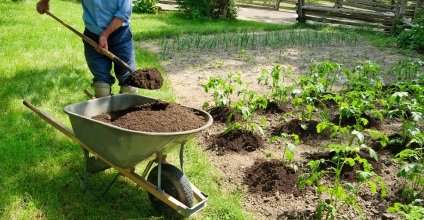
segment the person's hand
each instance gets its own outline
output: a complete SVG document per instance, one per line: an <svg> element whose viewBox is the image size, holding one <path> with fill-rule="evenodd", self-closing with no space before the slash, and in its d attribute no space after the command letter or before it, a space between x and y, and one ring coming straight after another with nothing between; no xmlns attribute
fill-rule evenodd
<svg viewBox="0 0 424 220"><path fill-rule="evenodd" d="M107 50L108 50L108 35L104 33L102 33L99 37L99 43L97 48L95 49L100 53L103 48Z"/></svg>
<svg viewBox="0 0 424 220"><path fill-rule="evenodd" d="M40 14L44 14L46 12L44 11L49 11L50 9L49 0L41 0L36 4L36 8L37 10Z"/></svg>

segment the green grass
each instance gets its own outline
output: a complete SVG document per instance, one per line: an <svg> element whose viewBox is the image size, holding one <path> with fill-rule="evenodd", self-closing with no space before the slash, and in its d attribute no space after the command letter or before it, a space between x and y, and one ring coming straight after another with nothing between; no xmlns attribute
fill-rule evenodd
<svg viewBox="0 0 424 220"><path fill-rule="evenodd" d="M84 188L79 179L83 171L83 154L80 146L44 121L22 104L25 99L69 127L71 123L62 109L67 105L88 100L84 88L92 92L91 83L92 77L86 65L83 50L82 40L76 35L49 16L38 14L35 9L35 0L16 2L1 0L0 5L0 24L2 28L0 35L0 97L0 170L0 219L138 219L161 218L160 214L153 210L147 197L147 193L125 178L120 177L104 198L97 199L94 195L103 189L117 171L111 170L93 176L90 184L93 194L84 194ZM319 30L333 29L327 26L295 25L287 26L246 21L193 21L184 20L175 13L167 12L157 15L132 15L132 25L135 41L154 40L186 34L213 34L227 32L291 30L305 28ZM202 191L209 195L208 206L192 218L197 219L251 219L252 215L244 211L240 202L243 198L240 190L225 186L224 177L214 167L203 150L195 142L191 141L186 150L186 169L189 180ZM82 9L80 4L75 1L51 1L51 12L81 32L84 27L81 19ZM136 48L137 68L155 67L162 71L157 54ZM144 95L171 101L175 100L174 92L165 78L165 86L157 91L139 91ZM169 155L170 163L178 164L177 155ZM113 85L113 94L118 92L118 85Z"/></svg>
<svg viewBox="0 0 424 220"><path fill-rule="evenodd" d="M80 146L44 121L22 104L25 99L69 127L71 123L62 109L67 105L88 100L84 88L92 92L91 83L92 77L86 65L83 50L82 40L76 35L49 16L38 14L35 9L35 1L28 0L23 2L0 1L0 23L2 27L0 34L0 55L2 59L0 67L0 93L2 98L0 102L0 168L2 172L0 176L0 219L138 219L161 218L160 214L155 211L148 200L146 192L127 179L120 177L104 198L97 199L95 195L103 190L107 183L118 172L111 170L94 175L89 183L93 194L85 194L83 186L79 179L83 172L83 154ZM208 205L203 211L193 217L195 219L248 219L252 216L243 210L240 203L242 196L238 190L229 190L221 185L223 176L215 170L203 150L193 142L187 147L186 162L186 170L190 181L209 196ZM164 15L134 15L132 25L135 38L139 40L197 31L196 27L172 14ZM78 30L83 31L83 23L81 19L82 9L79 3L64 1L51 1L51 12ZM136 48L137 68L152 67L161 68L156 54ZM140 94L171 101L176 100L166 80L164 87L157 91L141 91ZM212 28L203 28L205 33L223 30L226 26L225 22L207 22ZM170 162L177 164L177 156L171 155ZM113 85L113 92L117 94L118 86ZM251 28L260 27L260 24L252 23ZM233 24L235 30L243 22ZM198 22L197 26L205 26L204 22Z"/></svg>

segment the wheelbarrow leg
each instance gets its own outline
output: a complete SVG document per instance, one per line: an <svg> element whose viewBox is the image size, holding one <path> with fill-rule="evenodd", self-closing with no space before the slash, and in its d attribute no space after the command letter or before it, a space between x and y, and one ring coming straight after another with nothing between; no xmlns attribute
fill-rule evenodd
<svg viewBox="0 0 424 220"><path fill-rule="evenodd" d="M83 149L84 155L84 185L85 193L88 194L89 192L89 188L88 190L89 184L88 168L89 152L89 151L85 149Z"/></svg>
<svg viewBox="0 0 424 220"><path fill-rule="evenodd" d="M103 171L111 167L102 161L94 158L95 157L90 157L89 151L83 148L84 158L84 183L85 193L88 194L89 192L89 181L90 175L92 175ZM107 192L116 180L121 174L122 173L118 173L110 182L106 188L99 197L103 197Z"/></svg>
<svg viewBox="0 0 424 220"><path fill-rule="evenodd" d="M187 141L183 141L181 144L180 153L180 165L182 173L184 174L184 149L186 142Z"/></svg>
<svg viewBox="0 0 424 220"><path fill-rule="evenodd" d="M116 174L114 178L112 180L108 185L107 187L99 197L100 198L104 196L108 191L113 184L116 180L121 174L122 173L117 173L119 174Z"/></svg>

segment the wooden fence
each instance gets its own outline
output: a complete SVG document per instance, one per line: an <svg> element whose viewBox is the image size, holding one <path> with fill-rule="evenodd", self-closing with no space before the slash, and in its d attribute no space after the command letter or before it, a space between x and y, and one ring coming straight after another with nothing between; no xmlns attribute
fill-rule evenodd
<svg viewBox="0 0 424 220"><path fill-rule="evenodd" d="M424 7L424 0L320 0L313 3L305 3L305 0L234 0L236 5L242 7L249 7L276 10L292 10L297 12L298 16L297 21L302 22L310 21L349 25L361 26L365 24L369 26L382 28L387 31L393 31L396 24L400 21L408 27L412 26L412 22L417 15L417 9ZM157 2L168 4L176 4L176 0L160 0Z"/></svg>
<svg viewBox="0 0 424 220"><path fill-rule="evenodd" d="M380 27L387 31L393 31L396 24L400 22L407 26L412 27L412 20L414 20L417 15L417 9L423 7L423 0L400 0L388 2L373 0L335 0L334 5L329 7L321 6L313 6L309 4L305 4L305 0L298 0L297 6L298 21L301 22L311 21L350 25L360 26L364 25L364 23L372 27Z"/></svg>
<svg viewBox="0 0 424 220"><path fill-rule="evenodd" d="M234 0L234 2L237 6L244 7L257 8L274 10L283 9L296 11L296 8L297 0L261 0L263 1L257 0ZM177 4L175 0L158 0L159 3L168 4ZM285 6L288 5L290 6Z"/></svg>

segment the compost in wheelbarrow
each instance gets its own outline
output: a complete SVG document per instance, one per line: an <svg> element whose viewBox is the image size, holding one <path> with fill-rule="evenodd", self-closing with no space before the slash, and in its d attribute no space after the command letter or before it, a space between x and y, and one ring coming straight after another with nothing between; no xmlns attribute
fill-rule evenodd
<svg viewBox="0 0 424 220"><path fill-rule="evenodd" d="M199 128L206 124L205 119L197 110L194 110L175 103L158 100L154 102L135 106L125 109L101 114L93 117L93 119L127 129L144 132L173 132L186 131Z"/></svg>
<svg viewBox="0 0 424 220"><path fill-rule="evenodd" d="M74 104L65 107L64 111L68 114L76 137L83 142L98 154L117 166L126 169L133 167L142 161L156 156L156 153L164 151L165 154L175 149L180 147L181 143L194 137L197 133L211 125L213 120L209 114L200 110L196 110L200 116L205 119L205 123L202 127L186 131L174 132L143 132L126 129L105 123L100 122L91 118L100 114L122 110L135 106L149 103L153 103L157 100L155 99L137 95L125 94L121 94Z"/></svg>

